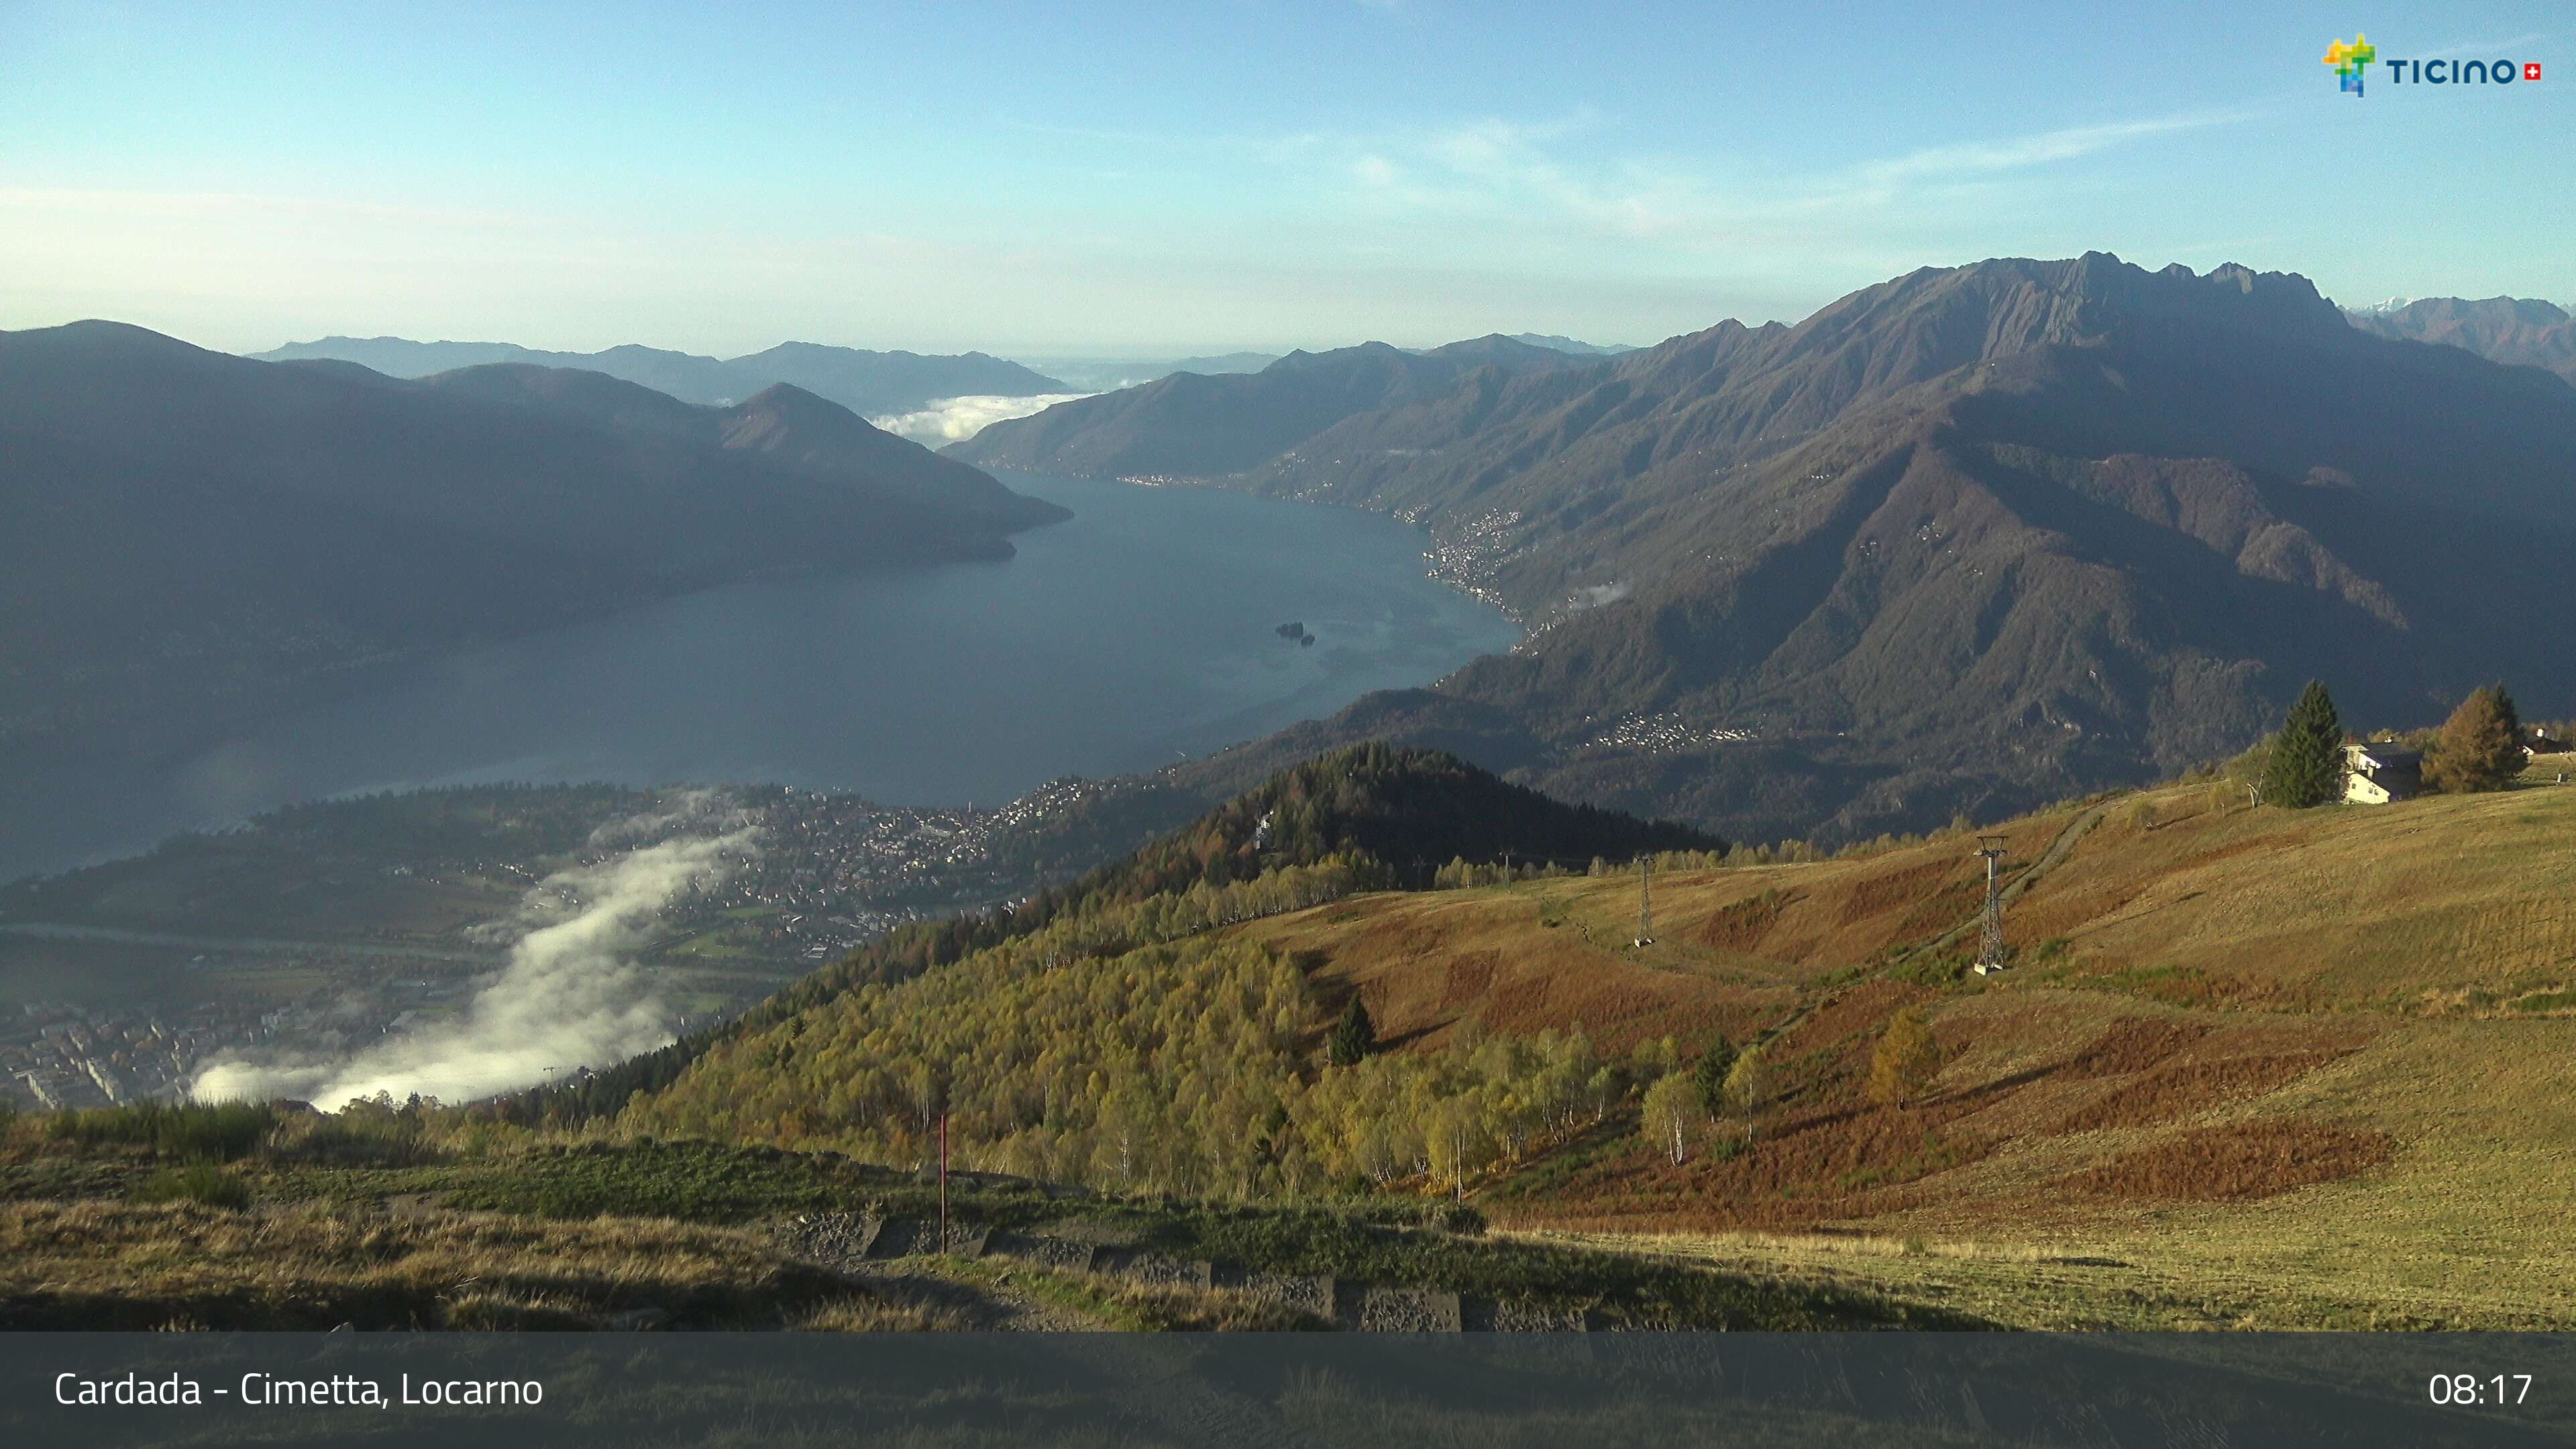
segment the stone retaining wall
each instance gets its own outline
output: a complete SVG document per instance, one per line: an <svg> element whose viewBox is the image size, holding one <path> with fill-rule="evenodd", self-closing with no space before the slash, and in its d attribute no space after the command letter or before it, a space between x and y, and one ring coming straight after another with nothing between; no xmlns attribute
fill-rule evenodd
<svg viewBox="0 0 2576 1449"><path fill-rule="evenodd" d="M1463 1295L1447 1290L1343 1280L1329 1274L1294 1274L1178 1258L1144 1249L1094 1245L1066 1238L952 1222L944 1247L950 1255L969 1258L997 1255L1063 1270L1115 1274L1140 1282L1198 1289L1225 1288L1326 1319L1345 1329L1393 1332L1541 1332L1592 1331L1604 1327L1585 1311ZM773 1236L786 1251L824 1263L891 1259L939 1251L937 1221L902 1218L879 1220L852 1213L803 1216L775 1228Z"/></svg>

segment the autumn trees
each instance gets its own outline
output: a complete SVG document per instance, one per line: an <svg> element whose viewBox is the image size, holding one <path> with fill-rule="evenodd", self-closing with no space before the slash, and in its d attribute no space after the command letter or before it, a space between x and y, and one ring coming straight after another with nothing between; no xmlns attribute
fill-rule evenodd
<svg viewBox="0 0 2576 1449"><path fill-rule="evenodd" d="M1723 1084L1722 1097L1726 1109L1742 1114L1748 1139L1753 1135L1757 1114L1776 1091L1776 1077L1765 1048L1757 1042L1737 1053Z"/></svg>
<svg viewBox="0 0 2576 1449"><path fill-rule="evenodd" d="M2524 768L2522 729L2516 704L2504 685L2496 683L2473 690L2436 732L2406 736L2405 743L2425 746L2421 778L2426 788L2451 795L2507 789ZM2290 808L2302 808L2343 799L2344 729L2324 684L2311 681L2291 708L2281 730L2258 747L2263 802Z"/></svg>
<svg viewBox="0 0 2576 1449"><path fill-rule="evenodd" d="M1677 1071L1663 1076L1647 1090L1640 1107L1640 1128L1645 1140L1677 1166L1686 1161L1689 1139L1704 1129L1710 1117L1693 1076Z"/></svg>
<svg viewBox="0 0 2576 1449"><path fill-rule="evenodd" d="M1918 1097L1928 1089L1941 1067L1941 1051L1920 1011L1908 1006L1896 1012L1873 1051L1867 1089L1872 1100L1884 1106L1895 1106Z"/></svg>
<svg viewBox="0 0 2576 1449"><path fill-rule="evenodd" d="M2445 793L2479 793L2505 789L2520 774L2524 763L2519 719L2514 700L2500 683L2474 690L2452 713L2434 740L2424 766L2425 783Z"/></svg>
<svg viewBox="0 0 2576 1449"><path fill-rule="evenodd" d="M1331 873L1299 868L1068 916L917 977L860 985L783 1022L714 1045L667 1091L637 1098L621 1120L628 1130L831 1148L902 1167L926 1160L942 1108L960 1165L1110 1189L1249 1198L1354 1190L1411 1180L1460 1193L1482 1175L1601 1121L1679 1063L1668 1040L1609 1061L1579 1031L1504 1038L1461 1024L1439 1050L1377 1053L1366 1008L1352 1001L1337 1026L1307 975L1263 945L1208 934L1209 923L1338 887Z"/></svg>

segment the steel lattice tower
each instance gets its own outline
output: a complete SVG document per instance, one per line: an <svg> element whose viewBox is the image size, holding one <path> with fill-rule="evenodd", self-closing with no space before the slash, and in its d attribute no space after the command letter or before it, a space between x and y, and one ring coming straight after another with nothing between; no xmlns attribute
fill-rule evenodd
<svg viewBox="0 0 2576 1449"><path fill-rule="evenodd" d="M2006 960L1999 864L2007 853L2004 836L1981 836L1978 856L1985 860L1987 869L1987 887L1982 917L1980 952L1973 969L1979 974L1990 974L2005 968Z"/></svg>

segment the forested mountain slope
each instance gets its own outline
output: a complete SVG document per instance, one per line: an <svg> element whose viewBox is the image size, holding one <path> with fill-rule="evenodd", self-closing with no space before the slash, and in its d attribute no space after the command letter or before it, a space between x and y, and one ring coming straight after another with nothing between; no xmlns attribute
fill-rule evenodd
<svg viewBox="0 0 2576 1449"><path fill-rule="evenodd" d="M1253 468L1303 444L1345 419L1388 407L1446 395L1466 377L1511 378L1579 367L1588 359L1496 335L1414 353L1376 342L1320 353L1295 352L1254 373L1175 373L1142 386L1062 404L954 446L951 453L979 465L1077 476L1191 480Z"/></svg>
<svg viewBox="0 0 2576 1449"><path fill-rule="evenodd" d="M2551 563L2576 542L2576 388L2542 372L2358 331L2302 277L2229 268L2151 272L2094 253L2061 263L2005 260L1917 272L1846 297L1793 327L1724 324L1609 361L1526 374L1472 373L1450 390L1355 414L1267 459L1206 481L1394 512L1431 529L1440 570L1511 604L1537 631L1512 657L1480 661L1432 690L1376 699L1244 755L1243 771L1371 733L1434 741L1563 796L1689 819L1734 835L1846 837L2005 811L2102 785L2137 781L2247 744L2309 676L2329 676L2363 714L2412 717L2490 677L2517 682L2549 713L2576 705L2554 631L2496 625L2552 614ZM1027 419L985 433L979 455L1008 456L1039 437ZM1060 432L1045 435L1057 456L1082 456L1093 440ZM1145 447L1155 435L1122 433L1100 446ZM1122 393L1085 405L1115 417Z"/></svg>
<svg viewBox="0 0 2576 1449"><path fill-rule="evenodd" d="M2576 321L2563 309L2545 301L2501 297L2478 300L2451 298L2420 299L2390 311L2349 313L2352 326L2380 336L2456 346L2499 363L2542 367L2576 383Z"/></svg>
<svg viewBox="0 0 2576 1449"><path fill-rule="evenodd" d="M504 365L403 382L343 363L270 364L209 352L139 328L92 322L0 335L0 750L66 744L164 747L174 731L212 728L366 662L542 627L575 616L784 567L850 568L1010 556L1006 533L1066 516L965 466L878 431L834 404L784 386L724 409L695 406L598 374Z"/></svg>

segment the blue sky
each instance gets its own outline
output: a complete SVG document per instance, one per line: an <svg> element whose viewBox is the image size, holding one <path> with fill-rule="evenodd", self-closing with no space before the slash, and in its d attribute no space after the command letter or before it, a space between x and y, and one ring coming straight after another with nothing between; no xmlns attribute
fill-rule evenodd
<svg viewBox="0 0 2576 1449"><path fill-rule="evenodd" d="M1921 265L2107 248L2144 265L2242 263L2306 273L2335 298L2507 293L2576 303L2576 13L2564 5L1980 6L1955 17L1875 4L1783 17L1775 4L1272 3L620 6L0 4L0 328L109 315L241 351L331 332L509 340L585 350L631 340L730 355L790 337L860 346L1093 357L1384 340L1417 346L1501 329L1643 343L1729 317L1794 320L1844 292ZM2359 28L2388 56L2456 55L2544 62L2540 84L2450 88L2390 85L2377 67L2362 99L2339 95L2320 56Z"/></svg>

